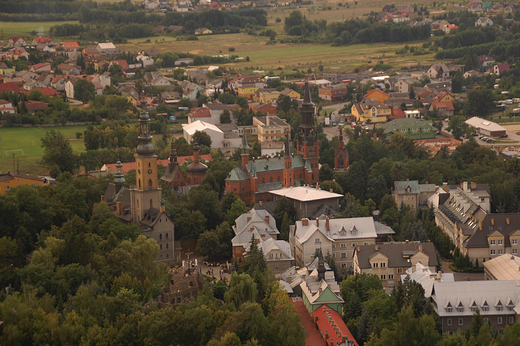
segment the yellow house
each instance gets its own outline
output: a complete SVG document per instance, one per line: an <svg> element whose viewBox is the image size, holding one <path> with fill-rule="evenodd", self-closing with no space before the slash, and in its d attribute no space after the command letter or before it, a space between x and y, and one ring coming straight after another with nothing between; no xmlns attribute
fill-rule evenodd
<svg viewBox="0 0 520 346"><path fill-rule="evenodd" d="M281 93L275 90L258 89L256 93L253 96L253 100L258 102L265 103L272 103L272 102L277 100L280 94Z"/></svg>
<svg viewBox="0 0 520 346"><path fill-rule="evenodd" d="M211 34L212 32L213 31L207 28L199 28L195 30L195 34L197 35L206 34Z"/></svg>
<svg viewBox="0 0 520 346"><path fill-rule="evenodd" d="M137 100L130 94L128 94L127 93L126 98L128 101L129 102L135 107L137 107Z"/></svg>
<svg viewBox="0 0 520 346"><path fill-rule="evenodd" d="M389 99L389 95L386 93L377 88L374 89L370 90L364 95L364 96L366 100L372 101L376 101L382 103Z"/></svg>
<svg viewBox="0 0 520 346"><path fill-rule="evenodd" d="M0 195L5 195L9 190L19 186L27 185L40 186L44 186L44 181L41 177L20 174L10 173L5 174L0 174Z"/></svg>
<svg viewBox="0 0 520 346"><path fill-rule="evenodd" d="M288 96L292 99L300 99L301 97L300 93L299 93L294 90L289 88L286 88L279 93L285 96Z"/></svg>
<svg viewBox="0 0 520 346"><path fill-rule="evenodd" d="M237 91L237 96L242 97L249 99L252 99L253 97L253 96L259 88L257 87L249 87L247 88L238 88Z"/></svg>
<svg viewBox="0 0 520 346"><path fill-rule="evenodd" d="M433 101L434 102L450 102L454 101L455 98L453 93L444 91L440 91L435 97Z"/></svg>
<svg viewBox="0 0 520 346"><path fill-rule="evenodd" d="M391 108L386 104L375 101L364 101L366 102L358 103L354 104L351 109L351 113L355 116L356 120L367 123L382 123L387 121L387 117L391 114Z"/></svg>

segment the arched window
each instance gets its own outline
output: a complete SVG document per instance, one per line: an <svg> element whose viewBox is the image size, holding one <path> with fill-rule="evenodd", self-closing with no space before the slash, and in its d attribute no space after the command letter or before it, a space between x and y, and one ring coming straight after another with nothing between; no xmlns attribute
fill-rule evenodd
<svg viewBox="0 0 520 346"><path fill-rule="evenodd" d="M169 244L167 242L166 244L166 249L170 248L169 247Z"/></svg>
<svg viewBox="0 0 520 346"><path fill-rule="evenodd" d="M149 164L149 167L151 167L151 163L149 162L148 166Z"/></svg>
<svg viewBox="0 0 520 346"><path fill-rule="evenodd" d="M262 179L262 183L265 183L265 179L263 177Z"/></svg>
<svg viewBox="0 0 520 346"><path fill-rule="evenodd" d="M169 235L167 232L165 235L167 240Z"/></svg>
<svg viewBox="0 0 520 346"><path fill-rule="evenodd" d="M271 176L270 178L270 182L273 182L273 178Z"/></svg>
<svg viewBox="0 0 520 346"><path fill-rule="evenodd" d="M138 187L141 188L141 181L139 178L138 183Z"/></svg>
<svg viewBox="0 0 520 346"><path fill-rule="evenodd" d="M153 199L150 199L150 209L153 208Z"/></svg>
<svg viewBox="0 0 520 346"><path fill-rule="evenodd" d="M153 184L152 179L149 179L148 185L150 186L148 187L152 187Z"/></svg>
<svg viewBox="0 0 520 346"><path fill-rule="evenodd" d="M338 168L344 168L344 159L343 155L339 154L338 161Z"/></svg>
<svg viewBox="0 0 520 346"><path fill-rule="evenodd" d="M160 240L162 240L162 234L160 234L159 237Z"/></svg>

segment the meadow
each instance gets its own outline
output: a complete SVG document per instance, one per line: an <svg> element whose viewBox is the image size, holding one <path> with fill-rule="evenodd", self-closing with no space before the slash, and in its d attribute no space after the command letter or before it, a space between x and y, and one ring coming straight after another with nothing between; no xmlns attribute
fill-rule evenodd
<svg viewBox="0 0 520 346"><path fill-rule="evenodd" d="M13 154L15 154L15 161L19 162L19 170L25 174L46 174L47 170L40 162L45 150L41 146L41 139L47 131L53 130L61 132L65 138L69 139L74 151L78 153L85 151L84 144L82 139L76 139L76 132L84 132L88 126L56 126L54 127L42 127L24 128L20 127L12 128L0 128L0 173L6 173L13 170Z"/></svg>
<svg viewBox="0 0 520 346"><path fill-rule="evenodd" d="M40 22L0 22L0 39L6 40L10 37L16 35L27 36L31 37L33 31L38 32L42 28L45 35L47 35L51 27L55 25L70 24L76 24L80 21L62 21Z"/></svg>

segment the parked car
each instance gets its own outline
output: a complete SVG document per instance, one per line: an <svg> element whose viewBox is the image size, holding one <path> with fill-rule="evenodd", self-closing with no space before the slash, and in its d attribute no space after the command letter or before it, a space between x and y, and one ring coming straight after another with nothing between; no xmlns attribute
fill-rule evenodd
<svg viewBox="0 0 520 346"><path fill-rule="evenodd" d="M502 138L508 138L508 135L507 134L503 134L498 137Z"/></svg>

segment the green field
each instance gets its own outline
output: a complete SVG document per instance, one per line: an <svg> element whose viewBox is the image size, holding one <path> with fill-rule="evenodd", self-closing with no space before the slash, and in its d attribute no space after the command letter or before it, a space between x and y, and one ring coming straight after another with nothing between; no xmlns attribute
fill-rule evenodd
<svg viewBox="0 0 520 346"><path fill-rule="evenodd" d="M83 143L83 140L77 140L75 136L75 132L84 132L88 126L58 126L54 127L26 128L0 128L0 172L5 173L13 170L13 154L15 154L15 160L19 160L19 169L21 173L30 174L43 174L47 173L46 168L39 163L44 151L41 147L41 143L40 139L44 136L45 132L53 129L62 133L66 138L70 140L73 148L76 152L81 152L85 151Z"/></svg>
<svg viewBox="0 0 520 346"><path fill-rule="evenodd" d="M0 39L6 40L10 37L16 35L27 36L31 36L31 32L34 31L38 32L41 27L44 31L44 35L48 35L49 30L52 26L64 24L76 24L80 21L55 21L53 22L0 22Z"/></svg>

